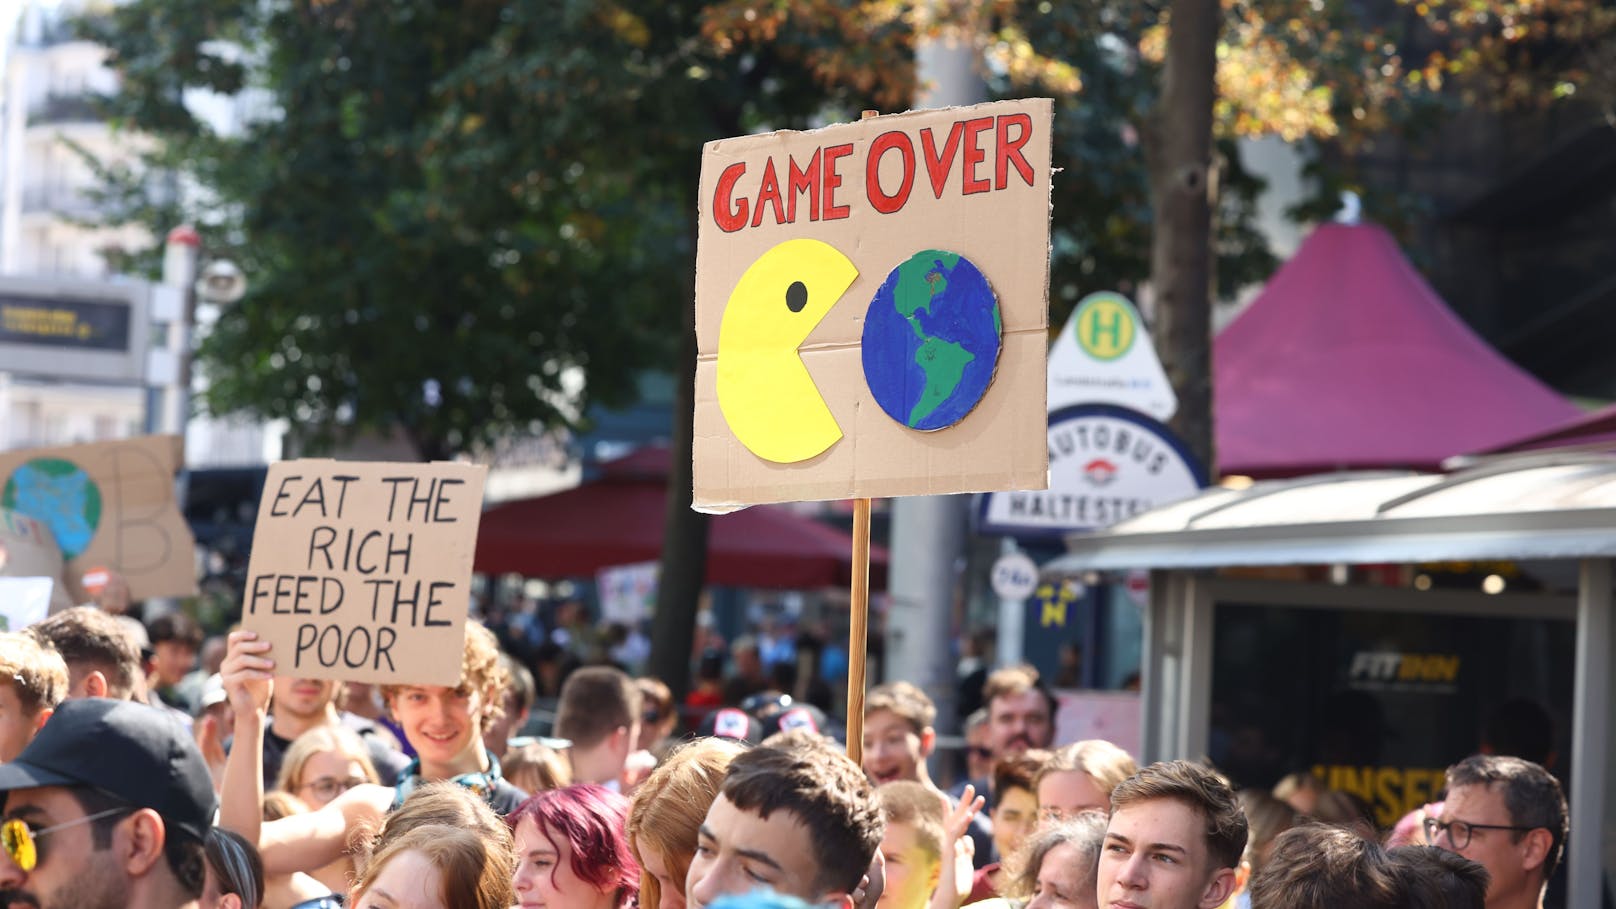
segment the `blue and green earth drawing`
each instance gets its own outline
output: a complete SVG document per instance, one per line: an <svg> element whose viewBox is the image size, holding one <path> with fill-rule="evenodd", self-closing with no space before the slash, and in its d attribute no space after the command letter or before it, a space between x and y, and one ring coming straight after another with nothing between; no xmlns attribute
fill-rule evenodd
<svg viewBox="0 0 1616 909"><path fill-rule="evenodd" d="M46 525L52 533L66 560L71 560L86 550L94 536L102 515L102 498L98 487L78 465L64 459L42 458L26 462L13 472L0 492L0 507L26 515Z"/></svg>
<svg viewBox="0 0 1616 909"><path fill-rule="evenodd" d="M869 306L862 333L862 360L867 385L880 407L894 420L915 430L937 430L956 424L976 406L992 381L1001 347L1002 320L997 300L987 279L969 259L949 251L923 250L908 258L889 274Z"/></svg>

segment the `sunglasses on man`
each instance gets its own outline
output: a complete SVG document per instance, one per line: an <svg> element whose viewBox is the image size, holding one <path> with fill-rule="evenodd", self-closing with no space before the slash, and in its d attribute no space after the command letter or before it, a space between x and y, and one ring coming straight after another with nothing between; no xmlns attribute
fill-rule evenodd
<svg viewBox="0 0 1616 909"><path fill-rule="evenodd" d="M128 806L120 806L47 827L36 829L26 820L13 818L0 823L0 845L16 866L25 873L33 871L39 864L40 856L38 839L59 831L123 813L132 812L135 808Z"/></svg>

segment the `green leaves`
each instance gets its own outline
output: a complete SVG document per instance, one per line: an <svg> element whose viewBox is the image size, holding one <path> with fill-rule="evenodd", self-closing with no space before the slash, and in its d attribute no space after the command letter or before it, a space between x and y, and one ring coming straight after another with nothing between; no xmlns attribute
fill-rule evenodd
<svg viewBox="0 0 1616 909"><path fill-rule="evenodd" d="M210 253L234 257L249 276L249 292L202 343L198 355L211 380L207 408L290 420L313 449L360 430L404 431L423 457L444 457L512 433L574 424L589 402L627 403L640 370L664 367L672 356L682 308L692 306L694 190L701 143L763 123L791 127L828 108L858 109L873 93L909 85L904 36L887 26L883 44L783 50L742 34L719 49L702 29L712 10L696 3L535 0L447 5L423 0L315 0L246 4L214 0L136 0L81 26L109 48L124 85L110 113L160 141L138 174L103 174L114 219L146 223L157 237L184 218L204 225ZM250 116L242 133L217 137L179 101L199 88L234 98ZM844 37L864 20L863 3L820 3ZM160 173L176 173L203 191L177 205ZM150 249L127 260L156 264Z"/></svg>

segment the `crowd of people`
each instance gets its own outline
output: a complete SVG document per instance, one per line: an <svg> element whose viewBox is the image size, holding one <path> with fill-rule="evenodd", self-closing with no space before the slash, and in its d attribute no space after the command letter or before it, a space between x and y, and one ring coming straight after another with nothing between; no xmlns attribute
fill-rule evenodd
<svg viewBox="0 0 1616 909"><path fill-rule="evenodd" d="M1055 742L1055 698L1031 667L1000 667L984 673L980 708L967 723L967 778L945 791L927 769L937 743L935 706L923 690L902 680L873 687L865 700L859 764L850 759L822 711L767 689L713 708L685 735L667 686L608 665L580 666L565 677L549 737L524 733L536 682L483 625L468 621L458 684L349 685L280 675L271 647L251 631L233 630L210 657L182 619L152 623L142 641L125 619L86 605L0 638L0 907L360 909L790 909L807 905L845 909L1315 909L1405 907L1540 909L1569 834L1566 801L1556 778L1535 762L1499 753L1473 755L1448 769L1445 795L1383 837L1371 819L1333 816L1316 781L1288 780L1277 791L1236 790L1213 768L1183 759L1139 767L1129 752L1107 741Z"/></svg>

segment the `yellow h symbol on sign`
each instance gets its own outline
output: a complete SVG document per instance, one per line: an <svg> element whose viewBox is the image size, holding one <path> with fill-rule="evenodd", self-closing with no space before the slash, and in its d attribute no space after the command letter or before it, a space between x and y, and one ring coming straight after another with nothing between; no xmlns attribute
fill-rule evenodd
<svg viewBox="0 0 1616 909"><path fill-rule="evenodd" d="M1073 322L1075 338L1083 350L1096 359L1105 361L1114 360L1126 354L1133 344L1136 333L1135 318L1125 298L1109 293L1090 295L1080 303Z"/></svg>

